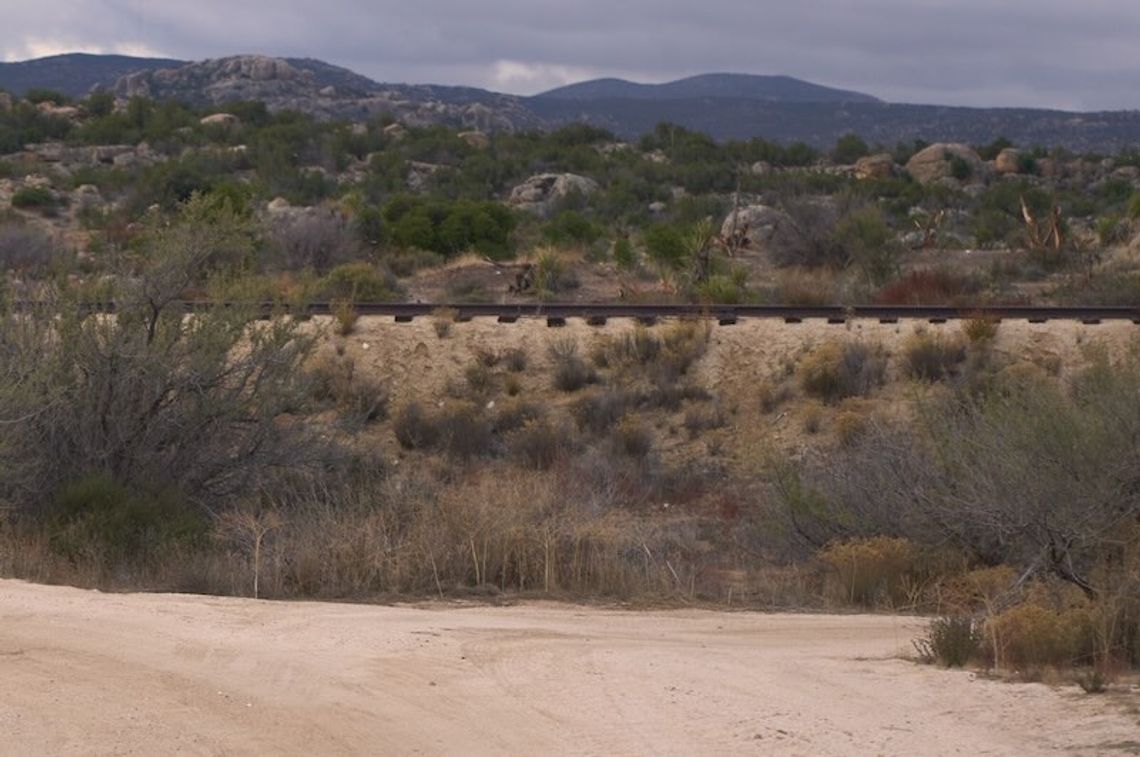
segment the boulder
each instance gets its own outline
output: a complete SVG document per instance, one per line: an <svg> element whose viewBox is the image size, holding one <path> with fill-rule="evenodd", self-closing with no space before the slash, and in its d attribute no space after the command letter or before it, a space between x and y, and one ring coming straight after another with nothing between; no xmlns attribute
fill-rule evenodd
<svg viewBox="0 0 1140 757"><path fill-rule="evenodd" d="M978 154L969 146L958 143L937 143L926 148L914 155L906 165L906 170L918 183L927 184L953 182L960 181L975 182L984 180L986 171L985 165ZM965 163L968 169L968 175L964 177L955 176L960 161Z"/></svg>
<svg viewBox="0 0 1140 757"><path fill-rule="evenodd" d="M239 126L241 122L239 118L235 115L227 113L217 113L201 118L200 123L207 126L214 125L226 127L234 127Z"/></svg>
<svg viewBox="0 0 1140 757"><path fill-rule="evenodd" d="M994 161L994 167L997 173L1002 175L1017 174L1021 172L1021 166L1022 152L1014 148L1004 148L997 156Z"/></svg>
<svg viewBox="0 0 1140 757"><path fill-rule="evenodd" d="M81 210L86 210L101 207L104 203L103 199L99 190L95 185L85 184L76 188L72 194L72 200L74 205Z"/></svg>
<svg viewBox="0 0 1140 757"><path fill-rule="evenodd" d="M408 131L406 127L399 123L393 123L383 128L383 132L386 136L394 141L399 141L407 137Z"/></svg>
<svg viewBox="0 0 1140 757"><path fill-rule="evenodd" d="M742 248L761 249L768 245L791 221L783 211L764 205L749 205L729 213L722 224L721 235L725 240L735 240L735 245Z"/></svg>
<svg viewBox="0 0 1140 757"><path fill-rule="evenodd" d="M1036 161L1036 166L1038 174L1044 178L1049 179L1059 179L1063 177L1064 173L1064 165L1061 161L1050 158L1041 158Z"/></svg>
<svg viewBox="0 0 1140 757"><path fill-rule="evenodd" d="M548 216L559 202L574 194L587 196L598 190L599 184L592 179L575 174L542 174L533 176L511 190L508 200L508 205L544 216Z"/></svg>
<svg viewBox="0 0 1140 757"><path fill-rule="evenodd" d="M491 143L488 135L480 131L474 130L457 133L458 138L471 147L477 149L488 149Z"/></svg>
<svg viewBox="0 0 1140 757"><path fill-rule="evenodd" d="M773 170L771 164L765 161L757 161L750 166L750 172L754 175L761 176L771 174Z"/></svg>
<svg viewBox="0 0 1140 757"><path fill-rule="evenodd" d="M1131 182L1135 182L1140 180L1140 168L1133 166L1122 166L1113 170L1111 175L1113 178Z"/></svg>
<svg viewBox="0 0 1140 757"><path fill-rule="evenodd" d="M662 215L667 209L667 204L660 201L656 201L649 204L648 207L649 212L655 215Z"/></svg>
<svg viewBox="0 0 1140 757"><path fill-rule="evenodd" d="M895 164L892 156L886 152L860 158L854 165L854 176L859 180L882 179L891 178L895 173Z"/></svg>
<svg viewBox="0 0 1140 757"><path fill-rule="evenodd" d="M288 213L292 207L286 199L282 197L277 197L268 203L267 209L270 214L278 215Z"/></svg>

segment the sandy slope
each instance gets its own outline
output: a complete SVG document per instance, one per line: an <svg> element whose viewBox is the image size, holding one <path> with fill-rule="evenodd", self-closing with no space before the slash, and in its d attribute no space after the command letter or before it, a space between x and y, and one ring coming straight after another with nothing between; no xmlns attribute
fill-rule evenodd
<svg viewBox="0 0 1140 757"><path fill-rule="evenodd" d="M633 612L538 604L505 608L444 606L423 608L261 602L171 595L110 595L0 581L0 752L7 754L715 754L1021 754L1054 751L1093 753L1140 738L1140 725L1109 702L1067 690L975 680L971 674L923 668L892 657L909 643L916 621L883 616L799 616L695 611Z"/></svg>

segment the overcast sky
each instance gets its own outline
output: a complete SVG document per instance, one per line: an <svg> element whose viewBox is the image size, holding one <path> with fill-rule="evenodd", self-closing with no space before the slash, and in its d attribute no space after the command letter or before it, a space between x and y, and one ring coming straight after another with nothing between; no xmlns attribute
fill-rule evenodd
<svg viewBox="0 0 1140 757"><path fill-rule="evenodd" d="M1040 106L1073 109L1139 109L1140 97L1140 0L685 0L479 0L77 0L0 0L0 59L19 60L70 51L113 52L195 59L245 53L321 58L382 81L471 85L524 95L587 78L614 76L652 82L717 71L791 75L825 84L862 91L893 101L989 106Z"/></svg>

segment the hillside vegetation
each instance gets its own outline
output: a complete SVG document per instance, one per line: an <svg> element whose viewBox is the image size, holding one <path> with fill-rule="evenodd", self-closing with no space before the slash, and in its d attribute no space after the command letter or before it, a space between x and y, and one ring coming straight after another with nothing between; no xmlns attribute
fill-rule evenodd
<svg viewBox="0 0 1140 757"><path fill-rule="evenodd" d="M167 102L96 95L77 103L44 92L0 114L3 300L0 322L0 570L36 580L281 597L461 596L512 593L762 606L854 606L938 613L921 654L949 665L975 661L1029 675L1051 666L1077 669L1094 690L1140 660L1140 410L1135 325L995 323L984 310L995 302L1137 303L1139 276L1131 245L1138 208L1136 155L1079 156L1007 145L900 145L884 154L849 136L828 153L759 141L721 143L667 124L631 144L582 125L551 133L490 134L387 122L323 122L245 102L202 111ZM977 317L959 324L749 324L720 330L703 321L548 328L541 322L505 327L459 322L451 309L406 326L356 316L357 303L409 298L431 301L613 299L641 301L953 303L978 306ZM257 303L334 302L333 319L258 315ZM84 316L83 301L114 302L115 316ZM202 299L202 308L186 318L181 300Z"/></svg>

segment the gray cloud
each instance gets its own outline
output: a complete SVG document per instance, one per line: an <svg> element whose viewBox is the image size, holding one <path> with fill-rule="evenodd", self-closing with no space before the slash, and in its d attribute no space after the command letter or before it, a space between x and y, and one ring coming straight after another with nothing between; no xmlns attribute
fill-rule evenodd
<svg viewBox="0 0 1140 757"><path fill-rule="evenodd" d="M5 33L0 41L0 57L12 60L70 50L147 53L194 59L246 52L315 57L345 66L382 81L468 84L525 94L583 78L611 75L656 82L711 70L787 74L827 84L861 90L895 101L1097 109L1140 108L1135 72L1140 70L1140 5L1133 0L859 0L802 0L798 2L714 0L663 7L659 0L552 2L548 0L425 0L400 2L356 0L197 0L177 3L164 0L4 0Z"/></svg>

